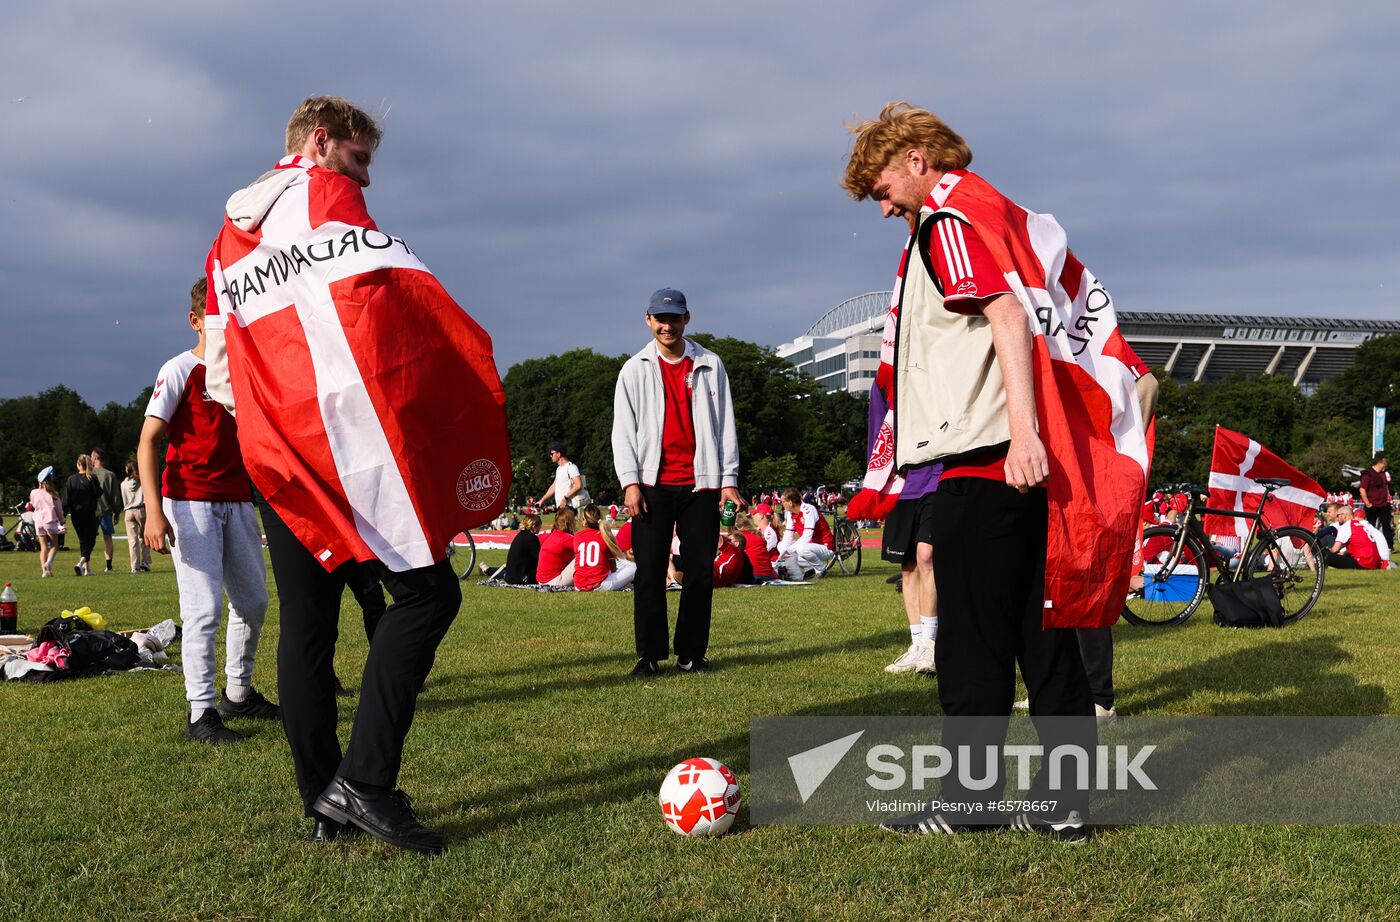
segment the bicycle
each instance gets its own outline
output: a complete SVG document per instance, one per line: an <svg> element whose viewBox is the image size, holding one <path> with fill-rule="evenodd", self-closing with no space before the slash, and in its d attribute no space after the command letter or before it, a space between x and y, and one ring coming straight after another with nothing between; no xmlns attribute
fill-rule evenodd
<svg viewBox="0 0 1400 922"><path fill-rule="evenodd" d="M832 530L833 538L833 558L827 563L826 570L828 574L835 566L839 568L844 575L858 575L861 564L861 537L855 525L841 513L837 512L833 516Z"/></svg>
<svg viewBox="0 0 1400 922"><path fill-rule="evenodd" d="M477 550L470 530L461 533L458 537L465 537L466 541L464 545L460 545L456 539L448 543L447 554L449 563L461 582L471 578L476 562Z"/></svg>
<svg viewBox="0 0 1400 922"><path fill-rule="evenodd" d="M1125 604L1122 617L1138 626L1182 625L1200 607L1211 570L1217 572L1216 583L1231 583L1246 579L1262 570L1267 572L1283 605L1283 623L1292 623L1308 613L1320 597L1325 580L1326 558L1313 533L1299 526L1270 527L1263 522L1263 512L1275 490L1290 485L1287 479L1260 478L1255 481L1266 490L1257 512L1207 508L1208 490L1188 483L1168 488L1169 492L1184 492L1191 498L1182 523L1147 527L1142 532L1143 587L1132 592ZM1250 532L1242 543L1234 571L1204 531L1197 517L1202 513L1250 520Z"/></svg>

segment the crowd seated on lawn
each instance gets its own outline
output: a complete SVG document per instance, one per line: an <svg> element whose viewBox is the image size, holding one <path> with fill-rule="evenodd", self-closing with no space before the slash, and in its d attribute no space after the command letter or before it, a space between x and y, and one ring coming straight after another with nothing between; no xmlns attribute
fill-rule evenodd
<svg viewBox="0 0 1400 922"><path fill-rule="evenodd" d="M1358 569L1381 570L1391 568L1390 548L1382 533L1367 521L1363 510L1332 502L1326 508L1327 525L1318 531L1319 543L1325 552L1328 566L1340 569Z"/></svg>

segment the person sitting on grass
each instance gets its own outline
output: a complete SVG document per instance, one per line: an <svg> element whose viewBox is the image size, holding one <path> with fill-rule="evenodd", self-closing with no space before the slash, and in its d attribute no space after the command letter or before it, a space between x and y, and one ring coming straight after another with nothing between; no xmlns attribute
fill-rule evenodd
<svg viewBox="0 0 1400 922"><path fill-rule="evenodd" d="M753 583L761 584L769 582L777 578L773 565L777 542L777 538L768 521L772 517L759 510L769 508L761 505L755 509L753 517L741 512L736 516L735 531L743 540L743 550L748 560Z"/></svg>
<svg viewBox="0 0 1400 922"><path fill-rule="evenodd" d="M613 591L625 589L631 585L636 574L636 565L629 559L630 555L619 547L598 506L591 503L583 507L582 512L585 527L574 536L574 587L581 591Z"/></svg>
<svg viewBox="0 0 1400 922"><path fill-rule="evenodd" d="M1365 519L1363 511L1343 507L1337 521L1334 542L1326 552L1328 566L1344 569L1364 569L1381 570L1389 568L1390 549L1381 533Z"/></svg>
<svg viewBox="0 0 1400 922"><path fill-rule="evenodd" d="M537 571L541 550L541 542L538 536L542 523L541 517L533 513L525 513L520 516L520 530L509 547L505 564L499 567L491 568L482 563L481 573L488 579L515 585L533 584L537 582Z"/></svg>
<svg viewBox="0 0 1400 922"><path fill-rule="evenodd" d="M713 564L712 576L714 588L726 588L742 583L751 585L754 581L753 569L745 552L745 543L741 535L732 533L719 535L716 557Z"/></svg>
<svg viewBox="0 0 1400 922"><path fill-rule="evenodd" d="M575 569L573 534L576 528L576 512L567 506L557 510L554 517L554 527L541 541L537 570L537 581L541 584L559 587L572 586Z"/></svg>
<svg viewBox="0 0 1400 922"><path fill-rule="evenodd" d="M824 575L827 565L834 555L834 539L829 525L813 504L805 501L797 488L789 488L782 493L782 505L786 511L783 537L778 546L780 567L792 580L813 579Z"/></svg>

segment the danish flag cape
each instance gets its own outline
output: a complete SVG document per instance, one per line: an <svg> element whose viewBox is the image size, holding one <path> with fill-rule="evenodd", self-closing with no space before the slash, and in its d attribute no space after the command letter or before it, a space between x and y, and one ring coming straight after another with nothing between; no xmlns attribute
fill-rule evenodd
<svg viewBox="0 0 1400 922"><path fill-rule="evenodd" d="M487 333L458 306L402 239L380 231L367 212L361 188L347 177L294 155L229 200L226 219L208 257L207 356L210 394L236 410L240 445L254 484L304 545L329 571L349 560L379 559L394 572L427 566L443 558L449 543L460 531L492 519L504 506L510 474L504 395Z"/></svg>
<svg viewBox="0 0 1400 922"><path fill-rule="evenodd" d="M1265 491L1255 478L1283 478L1291 481L1290 486L1275 490L1263 514L1264 523L1273 528L1292 524L1313 532L1318 508L1326 499L1326 492L1318 483L1248 436L1216 426L1209 480L1209 505L1214 508L1253 512L1259 510ZM1247 538L1251 522L1245 519L1223 516L1207 515L1202 526L1209 535L1236 536L1242 541Z"/></svg>
<svg viewBox="0 0 1400 922"><path fill-rule="evenodd" d="M962 170L946 174L936 185L923 211L942 211L973 225L1025 310L1034 336L1034 375L1039 433L1048 456L1050 474L1047 486L1049 514L1043 626L1049 628L1107 627L1118 619L1127 590L1152 449L1136 391L1136 379L1146 370L1119 330L1115 309L1107 290L1069 251L1065 232L1052 216L1029 212L1009 200L978 175Z"/></svg>

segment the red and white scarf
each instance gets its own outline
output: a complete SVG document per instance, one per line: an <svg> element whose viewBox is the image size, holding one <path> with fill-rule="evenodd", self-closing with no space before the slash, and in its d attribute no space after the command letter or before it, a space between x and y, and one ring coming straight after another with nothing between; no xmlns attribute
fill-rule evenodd
<svg viewBox="0 0 1400 922"><path fill-rule="evenodd" d="M894 468L893 404L889 397L892 391L896 328L899 311L898 299L907 263L908 249L906 245L891 297L883 331L879 368L870 395L870 427L875 435L870 439L867 467L860 490L848 503L846 515L853 520L884 520L893 509L903 489L904 480Z"/></svg>
<svg viewBox="0 0 1400 922"><path fill-rule="evenodd" d="M244 461L255 485L302 543L329 571L349 560L379 559L394 572L427 566L444 558L448 544L461 530L492 520L504 506L511 472L503 393L488 334L457 305L403 239L380 231L367 211L361 188L347 177L294 155L230 200L225 221L207 259L209 294L206 318L211 394L227 403L222 387L231 389Z"/></svg>

